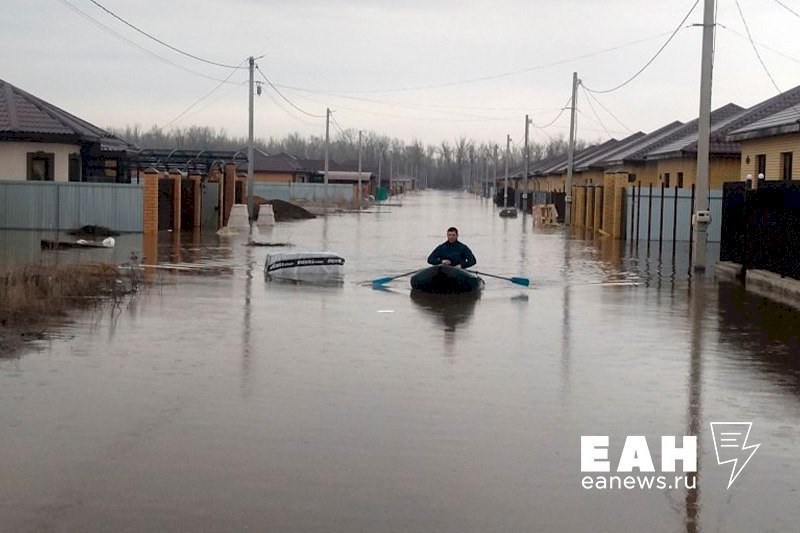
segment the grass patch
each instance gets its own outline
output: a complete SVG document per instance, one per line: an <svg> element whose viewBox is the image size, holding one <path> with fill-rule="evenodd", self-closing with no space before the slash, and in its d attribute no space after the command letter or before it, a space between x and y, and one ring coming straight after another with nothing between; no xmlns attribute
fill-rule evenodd
<svg viewBox="0 0 800 533"><path fill-rule="evenodd" d="M42 337L53 319L66 317L68 312L74 309L84 309L107 304L119 305L123 298L139 289L143 282L141 271L137 267L125 272L110 264L83 264L56 266L39 264L29 264L20 266L0 268L0 357L16 350L25 340Z"/></svg>

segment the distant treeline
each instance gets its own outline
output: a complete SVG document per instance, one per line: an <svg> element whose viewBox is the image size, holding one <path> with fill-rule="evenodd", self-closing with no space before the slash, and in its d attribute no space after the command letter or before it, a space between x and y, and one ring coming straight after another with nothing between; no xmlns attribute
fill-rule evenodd
<svg viewBox="0 0 800 533"><path fill-rule="evenodd" d="M416 139L410 143L373 132L364 132L363 137L362 168L388 176L390 166L394 176L428 177L428 186L442 188L460 188L487 175L491 179L495 171L493 165L494 143L476 141L462 137L452 141L441 141L438 145L424 144ZM139 125L106 129L113 134L142 148L200 150L241 150L247 146L247 138L229 135L223 128L218 130L205 126L192 126L185 128L175 128L165 132L154 127L144 132ZM307 159L324 159L324 137L312 135L304 137L295 132L282 138L256 139L255 145L270 154L285 152ZM329 150L330 158L340 163L355 164L358 158L358 131L349 129L332 134ZM568 142L563 136L549 138L548 143L529 142L530 163L566 153ZM524 164L524 145L520 142L513 145L510 151L509 169L519 171ZM497 176L503 176L505 146L497 146ZM589 146L586 141L577 141L576 150Z"/></svg>

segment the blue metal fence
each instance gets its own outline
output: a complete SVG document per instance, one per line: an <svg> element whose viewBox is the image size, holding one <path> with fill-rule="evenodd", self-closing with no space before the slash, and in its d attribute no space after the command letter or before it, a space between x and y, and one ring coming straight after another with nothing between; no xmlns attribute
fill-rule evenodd
<svg viewBox="0 0 800 533"><path fill-rule="evenodd" d="M76 228L86 225L100 225L122 232L141 232L143 219L143 186L135 184L121 184L58 182L0 181L0 229L64 230Z"/></svg>

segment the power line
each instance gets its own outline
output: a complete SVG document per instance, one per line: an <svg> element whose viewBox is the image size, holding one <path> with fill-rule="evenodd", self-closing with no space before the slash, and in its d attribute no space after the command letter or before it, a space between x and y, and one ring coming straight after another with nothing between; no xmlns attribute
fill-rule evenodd
<svg viewBox="0 0 800 533"><path fill-rule="evenodd" d="M259 73L273 90L285 101L294 108L304 114L313 118L326 118L321 115L317 115L308 112L301 108L295 104L284 95L267 77L260 68L261 67L255 66Z"/></svg>
<svg viewBox="0 0 800 533"><path fill-rule="evenodd" d="M428 89L434 89L469 84L522 74L555 66L574 61L599 55L637 44L661 37L671 32L662 32L662 33L648 37L625 43L612 47L556 61L512 71L468 79L458 81L424 85L413 86L395 89L344 90L340 91L331 91L337 93L361 94L374 93L392 93L407 92ZM284 88L298 90L303 90L313 92L313 89L303 87L281 86Z"/></svg>
<svg viewBox="0 0 800 533"><path fill-rule="evenodd" d="M243 68L248 68L246 67L228 65L208 60L190 53L186 52L171 45L137 27L105 7L95 0L88 0L113 17L134 30L139 33L168 48L183 55L202 62L216 66L234 69Z"/></svg>
<svg viewBox="0 0 800 533"><path fill-rule="evenodd" d="M345 135L345 131L344 130L339 124L334 115L334 111L331 111L330 117L332 121L339 131L343 136Z"/></svg>
<svg viewBox="0 0 800 533"><path fill-rule="evenodd" d="M781 1L779 0L773 0L777 3L783 7L791 13L797 17L800 18L800 14L789 7Z"/></svg>
<svg viewBox="0 0 800 533"><path fill-rule="evenodd" d="M795 58L784 53L761 42L753 40L754 43L762 48L772 52L796 63L800 63L800 59ZM722 24L718 24L718 26L731 33L747 41L748 37Z"/></svg>
<svg viewBox="0 0 800 533"><path fill-rule="evenodd" d="M237 69L232 69L228 77L223 80L210 91L200 98L193 103L181 113L158 129L162 130L173 123L179 119L187 113L193 108L201 102L210 96L220 88L224 84L236 73ZM244 59L240 64L240 65L244 63L248 59Z"/></svg>
<svg viewBox="0 0 800 533"><path fill-rule="evenodd" d="M739 0L735 0L736 5L752 48L762 67L779 95L784 93L777 84L762 58L754 42L749 28L740 5ZM797 107L793 104L791 104L792 109L797 113L800 114Z"/></svg>
<svg viewBox="0 0 800 533"><path fill-rule="evenodd" d="M594 95L589 92L581 85L585 95L590 98L609 114L612 118L626 130L630 133L634 131L625 124L613 113L597 99Z"/></svg>
<svg viewBox="0 0 800 533"><path fill-rule="evenodd" d="M562 115L567 108L567 105L570 103L571 97L567 99L564 105L554 119L545 125L541 126L535 124L535 123L531 122L531 125L538 129L544 129L549 127L553 125Z"/></svg>
<svg viewBox="0 0 800 533"><path fill-rule="evenodd" d="M199 76L203 78L218 82L223 81L219 78L206 75L181 65L163 57L140 45L120 34L111 28L100 22L67 0L58 0L63 4L77 14L105 31L120 40L163 62L195 75Z"/></svg>
<svg viewBox="0 0 800 533"><path fill-rule="evenodd" d="M493 120L497 117L490 117L466 113L443 111L435 106L382 101L369 98L352 96L336 93L314 90L298 88L284 85L276 84L279 87L286 89L315 94L330 96L334 98L338 98L362 102L373 103L393 107L397 107L415 110L432 111L437 113L469 117L488 120ZM513 117L502 117L503 120L509 120ZM454 107L449 108L454 110Z"/></svg>
<svg viewBox="0 0 800 533"><path fill-rule="evenodd" d="M584 86L587 91L595 93L607 93L615 91L623 87L631 82L635 79L650 66L653 62L661 53L683 27L685 23L698 4L700 0L696 0L690 9L666 41L652 57L630 78L618 85L612 88L604 90L594 90Z"/></svg>
<svg viewBox="0 0 800 533"><path fill-rule="evenodd" d="M613 136L595 110L591 101L587 96L586 101L590 108L590 109L603 129L604 129L609 138L613 138ZM581 88L585 94L589 94L586 89L581 86Z"/></svg>
<svg viewBox="0 0 800 533"><path fill-rule="evenodd" d="M779 93L783 93L782 92L769 71L762 58L754 42L748 25L742 11L739 1L735 0L735 3L739 14L744 26L747 36L752 48L755 53L757 58L772 84Z"/></svg>

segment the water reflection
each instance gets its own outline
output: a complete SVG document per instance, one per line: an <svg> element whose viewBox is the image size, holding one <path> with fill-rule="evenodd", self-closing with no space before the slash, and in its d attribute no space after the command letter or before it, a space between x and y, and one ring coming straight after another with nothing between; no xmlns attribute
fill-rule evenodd
<svg viewBox="0 0 800 533"><path fill-rule="evenodd" d="M473 291L465 294L449 295L428 294L417 290L412 290L410 294L413 302L426 313L442 323L445 332L454 333L458 328L468 323L474 313L476 305L481 296L480 291Z"/></svg>
<svg viewBox="0 0 800 533"><path fill-rule="evenodd" d="M741 359L771 377L773 381L800 395L800 314L800 310L747 291L738 283L719 283L717 289L719 312L719 342L727 348L725 352L728 357Z"/></svg>

